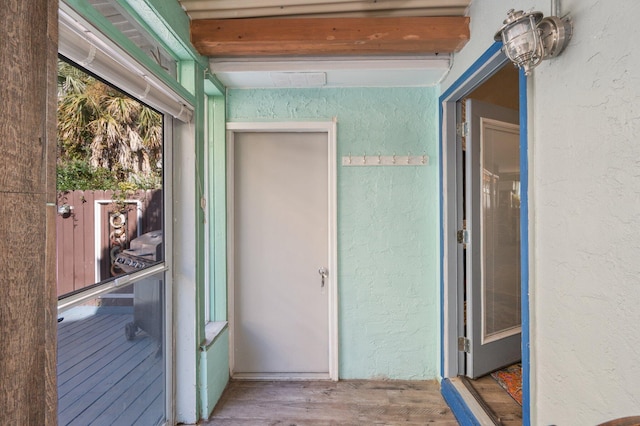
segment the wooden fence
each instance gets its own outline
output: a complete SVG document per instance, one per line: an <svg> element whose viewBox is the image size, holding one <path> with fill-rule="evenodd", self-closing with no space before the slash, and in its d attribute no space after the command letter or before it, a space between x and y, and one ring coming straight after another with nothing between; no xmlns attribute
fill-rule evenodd
<svg viewBox="0 0 640 426"><path fill-rule="evenodd" d="M114 191L79 191L58 192L58 207L69 206L69 213L59 213L56 220L57 242L57 279L58 297L117 275L121 272L112 262L119 250L128 248L130 240L144 233L162 229L163 217L162 190L138 191L119 202L114 202Z"/></svg>

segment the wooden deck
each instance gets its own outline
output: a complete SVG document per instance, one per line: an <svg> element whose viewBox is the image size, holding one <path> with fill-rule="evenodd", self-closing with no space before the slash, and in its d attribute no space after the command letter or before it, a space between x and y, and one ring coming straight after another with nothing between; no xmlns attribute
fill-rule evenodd
<svg viewBox="0 0 640 426"><path fill-rule="evenodd" d="M246 425L255 426L280 424L291 425L423 425L428 423L441 426L458 424L440 394L439 384L434 381L341 381L337 382L323 381L287 382L231 381L209 420L200 424L233 426Z"/></svg>
<svg viewBox="0 0 640 426"><path fill-rule="evenodd" d="M130 341L125 338L124 325L134 320L128 308L113 308L107 313L90 314L87 308L75 308L60 315L65 319L58 324L58 424L63 425L135 425L156 425L164 420L164 362L157 342L143 332Z"/></svg>

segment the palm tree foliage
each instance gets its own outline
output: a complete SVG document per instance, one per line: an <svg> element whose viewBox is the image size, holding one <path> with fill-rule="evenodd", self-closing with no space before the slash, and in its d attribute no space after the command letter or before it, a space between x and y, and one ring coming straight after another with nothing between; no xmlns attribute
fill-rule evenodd
<svg viewBox="0 0 640 426"><path fill-rule="evenodd" d="M114 183L127 182L141 188L149 189L159 187L161 180L162 146L162 116L153 110L123 93L85 73L72 65L62 61L58 61L58 178L66 182L63 189L114 189ZM75 172L79 173L76 186L73 181Z"/></svg>

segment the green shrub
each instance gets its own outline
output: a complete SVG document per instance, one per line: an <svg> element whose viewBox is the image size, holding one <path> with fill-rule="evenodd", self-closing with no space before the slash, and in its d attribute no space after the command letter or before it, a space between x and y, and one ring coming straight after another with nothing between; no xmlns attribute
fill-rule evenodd
<svg viewBox="0 0 640 426"><path fill-rule="evenodd" d="M118 183L111 170L104 168L96 168L91 166L86 162L79 160L74 160L57 165L57 191L85 190L114 190L118 189Z"/></svg>

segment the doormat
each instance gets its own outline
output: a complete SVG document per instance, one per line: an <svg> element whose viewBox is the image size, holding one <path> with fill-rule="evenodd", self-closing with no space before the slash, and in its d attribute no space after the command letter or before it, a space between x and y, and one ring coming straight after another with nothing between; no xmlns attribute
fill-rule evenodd
<svg viewBox="0 0 640 426"><path fill-rule="evenodd" d="M498 383L519 405L522 405L522 365L519 363L491 373L491 375Z"/></svg>

